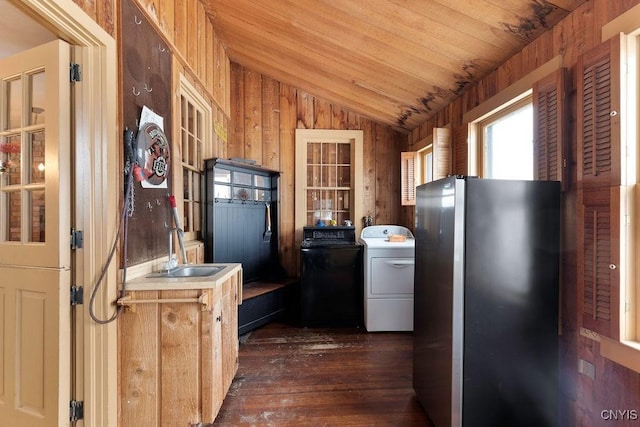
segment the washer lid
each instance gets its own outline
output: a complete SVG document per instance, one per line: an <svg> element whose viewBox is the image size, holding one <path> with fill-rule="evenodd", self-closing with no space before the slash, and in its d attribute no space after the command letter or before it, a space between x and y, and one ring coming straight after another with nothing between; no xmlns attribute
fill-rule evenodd
<svg viewBox="0 0 640 427"><path fill-rule="evenodd" d="M410 230L404 226L396 225L376 225L363 228L361 232L361 239L372 238L380 238L387 239L391 235L401 235L406 236L407 240L409 239L413 239L414 237Z"/></svg>
<svg viewBox="0 0 640 427"><path fill-rule="evenodd" d="M408 238L402 242L391 242L386 238L361 238L360 241L362 243L369 249L377 249L382 248L391 251L395 249L399 250L402 249L413 249L415 246L415 240L412 238Z"/></svg>

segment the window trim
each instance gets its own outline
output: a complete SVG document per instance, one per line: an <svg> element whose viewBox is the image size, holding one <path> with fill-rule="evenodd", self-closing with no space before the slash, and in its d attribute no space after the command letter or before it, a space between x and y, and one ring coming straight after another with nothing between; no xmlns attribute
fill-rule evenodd
<svg viewBox="0 0 640 427"><path fill-rule="evenodd" d="M202 138L201 164L197 167L183 161L183 155L173 157L179 160L174 162L173 173L173 191L178 201L178 210L180 218L185 218L183 189L184 187L183 172L186 168L192 171L198 171L201 178L199 188L203 189L203 181L205 165L203 160L211 156L213 135L213 107L208 103L204 97L193 85L183 73L179 73L178 93L177 95L179 107L176 112L177 123L180 123L176 130L177 135L174 145L174 152L178 153L182 153L183 144L182 137L183 133L182 114L183 103L181 98L185 98L191 105L196 106L195 110L202 113ZM196 241L200 241L202 237L202 230L198 231L185 231L184 236L185 244L192 243ZM200 204L200 220L204 215L204 201L201 193ZM185 227L184 223L181 227Z"/></svg>

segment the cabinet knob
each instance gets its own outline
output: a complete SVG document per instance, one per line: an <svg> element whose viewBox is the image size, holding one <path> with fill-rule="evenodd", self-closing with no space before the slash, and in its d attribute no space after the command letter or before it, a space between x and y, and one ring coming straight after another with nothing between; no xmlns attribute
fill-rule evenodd
<svg viewBox="0 0 640 427"><path fill-rule="evenodd" d="M611 263L610 265L609 263L609 268L612 270L614 270L618 267L615 264Z"/></svg>

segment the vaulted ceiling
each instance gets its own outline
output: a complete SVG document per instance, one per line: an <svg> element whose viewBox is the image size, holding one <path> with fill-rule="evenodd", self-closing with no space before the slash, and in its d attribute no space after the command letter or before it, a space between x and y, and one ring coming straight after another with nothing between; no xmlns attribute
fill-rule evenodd
<svg viewBox="0 0 640 427"><path fill-rule="evenodd" d="M365 116L403 131L415 128L463 93L466 88L486 75L568 14L586 0L268 0L204 0L205 7L232 61L357 112Z"/></svg>

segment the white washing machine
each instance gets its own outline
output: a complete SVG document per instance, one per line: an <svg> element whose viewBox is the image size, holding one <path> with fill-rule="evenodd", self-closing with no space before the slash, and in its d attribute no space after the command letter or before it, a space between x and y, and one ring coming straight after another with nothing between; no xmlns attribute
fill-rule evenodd
<svg viewBox="0 0 640 427"><path fill-rule="evenodd" d="M413 331L415 244L414 237L410 230L405 227L396 225L376 225L363 228L359 241L364 245L364 320L367 331Z"/></svg>

